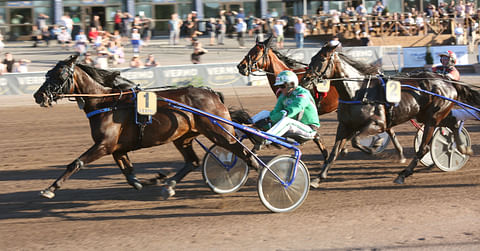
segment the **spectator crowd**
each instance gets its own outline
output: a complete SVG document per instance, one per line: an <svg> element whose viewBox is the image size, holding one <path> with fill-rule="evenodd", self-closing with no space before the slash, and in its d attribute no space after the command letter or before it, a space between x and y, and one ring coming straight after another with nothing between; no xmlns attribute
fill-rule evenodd
<svg viewBox="0 0 480 251"><path fill-rule="evenodd" d="M170 46L178 46L183 38L193 50L190 56L192 64L201 63L201 56L208 52L199 40L200 35L206 37L209 46L224 46L226 39L237 39L239 48L246 48L245 38L254 38L262 41L267 36L274 36L276 49L284 48L285 36L294 37L296 48L303 48L305 35L328 33L334 35L338 34L344 38L349 32L364 45L372 45L371 34L380 35L414 35L431 32L438 33L448 33L454 35L456 44L463 44L475 41L475 35L480 19L480 9L477 10L474 2L454 1L441 1L437 6L429 2L422 11L413 7L405 6L406 13L390 13L380 0L369 11L362 3L355 7L349 5L342 10L331 10L326 13L320 7L314 16L307 17L292 17L285 14L280 15L275 9L267 10L267 15L261 18L250 13L246 14L242 8L237 11L221 10L216 17L200 20L194 10L182 19L174 12L168 22L169 42ZM156 22L140 11L136 16L117 10L113 17L114 25L112 31L107 31L102 25L102 21L98 15L93 15L85 30L74 30L74 21L66 12L57 24L47 26L48 14L39 14L32 28L32 47L49 46L55 41L66 51L73 51L79 53L84 64L104 69L127 64L131 67L154 67L159 65L153 54L141 56L142 48L149 44ZM10 53L5 53L5 59L0 66L0 73L11 72L25 72L30 61L26 59L15 60ZM127 49L134 55L130 59L126 59ZM4 46L0 36L0 51Z"/></svg>

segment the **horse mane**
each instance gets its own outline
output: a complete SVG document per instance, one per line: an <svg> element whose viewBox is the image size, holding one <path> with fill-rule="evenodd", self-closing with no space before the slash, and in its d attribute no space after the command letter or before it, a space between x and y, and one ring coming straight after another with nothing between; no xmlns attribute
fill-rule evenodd
<svg viewBox="0 0 480 251"><path fill-rule="evenodd" d="M103 86L123 90L128 90L137 86L134 82L121 76L119 71L114 71L101 69L86 65L82 64L75 64L78 66L90 76L94 80L99 83ZM201 86L200 88L208 91L218 96L221 102L224 103L224 97L223 93L216 91L211 88L207 86ZM170 90L177 89L175 90L191 88L192 86L179 87L173 86L165 86L163 87L158 87L166 90Z"/></svg>
<svg viewBox="0 0 480 251"><path fill-rule="evenodd" d="M201 86L196 88L199 88L209 91L214 94L217 95L222 103L225 103L224 96L222 92L216 91L211 88L207 86ZM191 87L193 86L188 86Z"/></svg>
<svg viewBox="0 0 480 251"><path fill-rule="evenodd" d="M283 54L275 49L271 48L270 48L279 59L284 62L287 66L288 67L293 69L307 66L308 65L304 63L291 58Z"/></svg>
<svg viewBox="0 0 480 251"><path fill-rule="evenodd" d="M75 64L84 71L94 80L103 86L123 90L127 90L137 86L134 82L123 77L122 78L119 71L105 70L82 64Z"/></svg>
<svg viewBox="0 0 480 251"><path fill-rule="evenodd" d="M367 75L376 75L380 72L380 68L374 65L365 63L360 61L357 61L352 59L348 56L342 53L338 53L338 56L344 61L356 69L360 72Z"/></svg>

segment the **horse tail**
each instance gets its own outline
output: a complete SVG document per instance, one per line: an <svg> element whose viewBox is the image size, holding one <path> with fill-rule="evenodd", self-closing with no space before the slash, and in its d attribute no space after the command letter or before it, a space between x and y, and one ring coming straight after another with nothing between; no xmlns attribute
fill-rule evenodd
<svg viewBox="0 0 480 251"><path fill-rule="evenodd" d="M461 102L467 103L467 104L475 106L480 106L480 93L479 91L474 89L473 86L463 83L455 83L453 84L458 94L457 100Z"/></svg>
<svg viewBox="0 0 480 251"><path fill-rule="evenodd" d="M248 112L242 109L231 107L229 107L229 111L231 118L232 121L241 124L251 124L252 122L251 117L248 113Z"/></svg>

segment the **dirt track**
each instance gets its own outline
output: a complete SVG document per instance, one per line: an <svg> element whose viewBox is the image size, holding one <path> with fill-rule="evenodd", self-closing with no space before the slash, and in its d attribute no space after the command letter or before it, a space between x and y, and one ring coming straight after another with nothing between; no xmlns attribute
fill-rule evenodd
<svg viewBox="0 0 480 251"><path fill-rule="evenodd" d="M311 190L305 203L293 213L271 214L263 207L256 194L256 174L253 170L245 187L235 194L220 196L212 193L204 184L199 170L191 174L178 187L176 197L162 202L158 186L147 187L139 192L129 187L111 157L104 157L73 176L52 200L40 198L37 193L52 183L63 171L65 166L87 149L92 143L87 119L75 104L61 104L47 110L36 106L0 107L1 124L0 137L0 178L2 190L0 194L0 246L2 250L35 249L64 250L133 250L203 250L208 249L225 250L372 249L480 250L480 146L473 145L475 154L463 169L449 173L434 169L419 168L419 172L408 178L406 185L395 185L392 181L405 165L395 162L393 146L389 146L381 156L369 156L353 149L334 166L330 173L330 179L319 189ZM181 155L170 144L129 153L139 177L150 178L159 170L172 171L183 166ZM243 104L252 113L273 107L274 99L268 87L237 88ZM322 160L313 143L309 142L302 148L305 162L313 175L318 174ZM406 124L397 128L397 134L409 159L413 156L414 127ZM329 148L333 145L336 124L336 113L321 117L321 131ZM480 138L479 122L468 122L466 126L475 144ZM240 106L232 90L225 90L228 105ZM261 156L272 157L282 152L267 150ZM197 153L203 157L202 150L198 148Z"/></svg>

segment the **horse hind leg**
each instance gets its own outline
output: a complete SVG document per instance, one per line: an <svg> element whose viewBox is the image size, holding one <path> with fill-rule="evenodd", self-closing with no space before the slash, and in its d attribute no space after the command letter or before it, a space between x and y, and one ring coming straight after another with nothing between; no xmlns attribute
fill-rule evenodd
<svg viewBox="0 0 480 251"><path fill-rule="evenodd" d="M422 137L422 141L420 145L419 149L413 159L407 167L399 173L397 177L394 181L394 183L399 184L404 184L405 180L405 178L413 174L414 173L414 169L418 164L419 160L427 153L428 149L428 144L430 143L435 127L427 124L425 124L424 131L424 133Z"/></svg>
<svg viewBox="0 0 480 251"><path fill-rule="evenodd" d="M133 166L126 152L114 152L112 155L115 161L121 170L125 177L127 181L127 183L133 187L137 190L142 190L143 186L139 180L138 180L133 171Z"/></svg>
<svg viewBox="0 0 480 251"><path fill-rule="evenodd" d="M77 172L87 164L92 162L98 159L107 154L107 150L103 144L95 144L78 158L68 165L65 171L52 185L45 189L40 192L40 196L50 199L55 197L55 191L61 188L61 187L73 174Z"/></svg>
<svg viewBox="0 0 480 251"><path fill-rule="evenodd" d="M466 155L473 155L473 151L471 147L466 145L461 141L460 132L463 126L463 121L458 121L455 117L450 114L442 121L441 126L446 126L450 129L452 130L454 138L455 143L459 152Z"/></svg>
<svg viewBox="0 0 480 251"><path fill-rule="evenodd" d="M195 137L190 137L188 138L183 138L173 141L176 147L180 152L184 158L185 162L184 166L173 176L165 180L165 182L161 192L163 199L167 199L175 195L175 188L178 183L189 173L195 169L199 166L199 160L193 149L193 142L192 142Z"/></svg>
<svg viewBox="0 0 480 251"><path fill-rule="evenodd" d="M370 154L374 154L376 152L371 148L363 145L359 143L359 137L371 135L374 135L382 131L383 131L384 127L382 122L377 120L371 120L371 121L360 129L359 128L358 132L352 139L352 146L366 153ZM377 141L373 147L378 147L383 142Z"/></svg>

